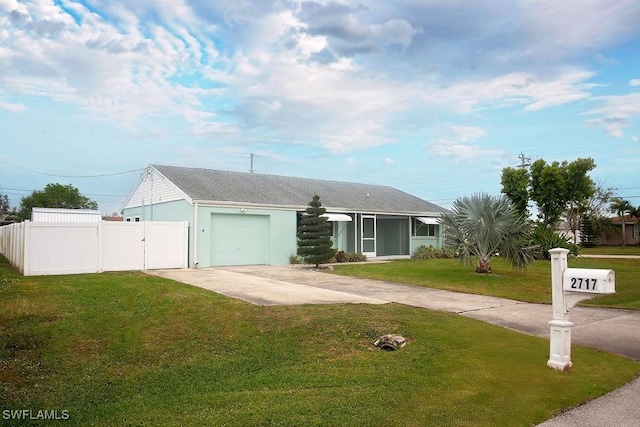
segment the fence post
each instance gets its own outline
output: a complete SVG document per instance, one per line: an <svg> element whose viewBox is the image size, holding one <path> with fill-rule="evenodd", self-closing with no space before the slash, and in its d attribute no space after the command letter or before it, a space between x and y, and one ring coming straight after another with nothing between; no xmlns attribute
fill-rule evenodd
<svg viewBox="0 0 640 427"><path fill-rule="evenodd" d="M147 240L147 220L143 221L142 222L143 237L142 242L142 248L143 271L146 270L147 262L146 239Z"/></svg>
<svg viewBox="0 0 640 427"><path fill-rule="evenodd" d="M23 276L30 276L30 259L29 255L30 251L30 226L31 222L28 220L24 220L24 229L22 235L23 242L22 243L22 257L21 255L22 263Z"/></svg>
<svg viewBox="0 0 640 427"><path fill-rule="evenodd" d="M103 265L104 260L103 229L103 225L104 221L102 220L98 222L97 233L97 272L101 274L104 270Z"/></svg>

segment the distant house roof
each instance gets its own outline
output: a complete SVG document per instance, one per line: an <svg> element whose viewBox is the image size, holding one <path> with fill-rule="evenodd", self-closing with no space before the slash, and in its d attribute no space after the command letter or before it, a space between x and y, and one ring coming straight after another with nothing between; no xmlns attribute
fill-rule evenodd
<svg viewBox="0 0 640 427"><path fill-rule="evenodd" d="M31 221L36 222L100 222L102 218L101 212L97 210L78 209L50 208L32 207Z"/></svg>
<svg viewBox="0 0 640 427"><path fill-rule="evenodd" d="M292 177L273 175L159 165L151 165L162 175L169 180L193 201L249 203L253 204L305 208L314 195L318 195L323 206L328 209L363 212L431 213L436 214L447 211L444 208L389 186Z"/></svg>
<svg viewBox="0 0 640 427"><path fill-rule="evenodd" d="M612 218L612 222L617 223L622 223L624 219L625 224L626 223L631 223L639 221L637 220L639 219L634 216L630 215L627 215L623 216L617 216Z"/></svg>

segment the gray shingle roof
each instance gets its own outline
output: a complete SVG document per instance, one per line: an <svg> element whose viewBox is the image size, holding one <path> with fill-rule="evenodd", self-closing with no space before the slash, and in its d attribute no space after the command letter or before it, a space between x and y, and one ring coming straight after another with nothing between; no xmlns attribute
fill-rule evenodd
<svg viewBox="0 0 640 427"><path fill-rule="evenodd" d="M317 193L324 208L345 211L362 212L415 213L437 213L447 211L441 207L394 188L386 186L282 176L206 169L158 165L151 165L193 200L215 202L230 202L299 207L303 210Z"/></svg>

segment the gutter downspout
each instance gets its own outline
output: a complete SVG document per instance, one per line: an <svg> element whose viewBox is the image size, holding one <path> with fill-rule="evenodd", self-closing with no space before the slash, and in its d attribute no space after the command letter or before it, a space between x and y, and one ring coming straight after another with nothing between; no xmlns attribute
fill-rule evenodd
<svg viewBox="0 0 640 427"><path fill-rule="evenodd" d="M193 239L193 258L194 268L198 268L198 214L199 206L197 200L194 204L194 216Z"/></svg>

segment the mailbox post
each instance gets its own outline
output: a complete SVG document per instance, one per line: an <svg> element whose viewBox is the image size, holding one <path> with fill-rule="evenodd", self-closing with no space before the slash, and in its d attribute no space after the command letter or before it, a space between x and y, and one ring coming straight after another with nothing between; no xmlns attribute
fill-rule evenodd
<svg viewBox="0 0 640 427"><path fill-rule="evenodd" d="M560 370L565 370L571 368L571 328L574 324L568 320L568 311L579 302L593 297L599 294L615 293L615 276L613 270L597 269L585 269L567 268L567 256L570 251L562 248L550 249L551 261L553 320L549 321L550 329L550 357L547 363L549 367Z"/></svg>

